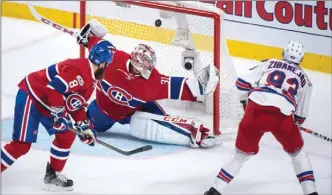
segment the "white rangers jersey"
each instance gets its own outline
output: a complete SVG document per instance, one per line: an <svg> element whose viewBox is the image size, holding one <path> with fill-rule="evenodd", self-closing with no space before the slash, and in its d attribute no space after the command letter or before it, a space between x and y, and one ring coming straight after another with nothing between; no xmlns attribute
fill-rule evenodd
<svg viewBox="0 0 332 195"><path fill-rule="evenodd" d="M286 61L274 59L269 59L262 62L249 70L249 72L239 77L236 82L236 86L240 91L240 99L245 100L249 99L261 105L272 106L278 107L284 115L289 115L294 113L296 121L302 124L308 115L308 113L312 90L312 85L304 71L296 64Z"/></svg>

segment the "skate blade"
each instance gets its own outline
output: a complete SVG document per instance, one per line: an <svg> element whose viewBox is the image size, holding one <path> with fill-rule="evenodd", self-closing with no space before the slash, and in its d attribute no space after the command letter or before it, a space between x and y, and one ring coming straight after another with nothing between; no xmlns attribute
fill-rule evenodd
<svg viewBox="0 0 332 195"><path fill-rule="evenodd" d="M44 184L44 186L42 188L43 190L48 191L55 192L59 192L72 191L73 189L73 187L72 186L68 187L54 186L56 185L50 184Z"/></svg>

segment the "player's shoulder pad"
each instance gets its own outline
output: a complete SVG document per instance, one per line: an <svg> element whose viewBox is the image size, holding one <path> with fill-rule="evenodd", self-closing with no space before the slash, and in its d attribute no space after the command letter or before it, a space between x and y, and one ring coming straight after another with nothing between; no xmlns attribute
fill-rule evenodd
<svg viewBox="0 0 332 195"><path fill-rule="evenodd" d="M66 107L68 111L73 112L83 108L87 107L88 104L87 103L84 97L77 93L66 94Z"/></svg>

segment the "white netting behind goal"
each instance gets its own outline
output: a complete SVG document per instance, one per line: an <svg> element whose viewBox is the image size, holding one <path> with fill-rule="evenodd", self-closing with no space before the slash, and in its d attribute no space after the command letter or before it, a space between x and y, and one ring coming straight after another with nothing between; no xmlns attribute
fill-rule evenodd
<svg viewBox="0 0 332 195"><path fill-rule="evenodd" d="M221 14L220 54L214 53L214 21L212 18L204 17L188 14L183 14L176 12L165 12L164 10L116 2L98 1L86 1L86 22L95 18L107 27L109 33L105 38L113 43L119 49L129 52L131 52L138 43L145 43L150 45L156 51L157 59L157 64L156 68L163 74L171 76L175 76L194 77L193 70L184 69L182 53L186 48L194 47L199 53L198 62L202 68L214 62L214 56L220 55L220 103L215 105L220 114L220 127L222 132L227 129L234 130L236 127L243 113L241 106L236 95L235 82L237 76L235 71L234 66L228 51L226 40L223 34L223 12L212 6L197 2L154 2L160 4L169 4L208 11ZM174 45L173 39L178 38L178 29L189 29L191 34L188 34L187 39L192 38L193 44L184 46ZM212 96L199 98L205 103L205 111L211 115L213 106ZM167 101L167 104L173 106L179 106L183 109L191 109L193 103L189 102L175 102ZM156 20L161 20L161 25L156 27Z"/></svg>

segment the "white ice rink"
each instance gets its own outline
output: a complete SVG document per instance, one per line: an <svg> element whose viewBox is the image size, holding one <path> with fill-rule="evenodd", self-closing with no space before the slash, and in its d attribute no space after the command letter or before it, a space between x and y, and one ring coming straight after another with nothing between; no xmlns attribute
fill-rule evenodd
<svg viewBox="0 0 332 195"><path fill-rule="evenodd" d="M105 149L100 146L89 147L76 140L64 171L67 176L74 180L74 191L63 194L203 194L211 185L222 164L229 158L234 147L234 138L230 137L222 146L207 150L159 144L153 144L154 149L136 156L125 157ZM2 17L1 32L2 61L1 66L1 111L2 121L1 126L2 144L11 140L15 96L18 89L17 85L22 78L29 73L46 67L56 62L71 57L78 57L78 48L74 39L43 24L22 20L11 19ZM301 194L302 190L294 173L290 158L281 148L280 144L275 141L269 133L262 138L260 153L249 161L235 178L227 189L226 194ZM53 138L47 136L44 131L40 131L37 143L33 147L28 154L21 158L11 167L2 174L2 194L52 194L41 189L46 163L49 158L49 147ZM310 115L303 125L331 138L331 75L316 72L306 71L314 86ZM319 194L331 194L331 144L303 132L305 143L305 149L311 160L316 179ZM149 143L117 134L111 134L101 138L119 147L126 149L131 149ZM256 62L242 59L233 58L238 74ZM116 47L121 47L118 43Z"/></svg>

